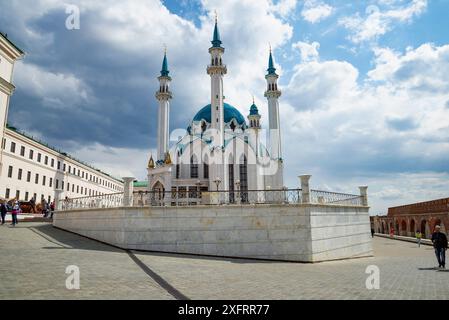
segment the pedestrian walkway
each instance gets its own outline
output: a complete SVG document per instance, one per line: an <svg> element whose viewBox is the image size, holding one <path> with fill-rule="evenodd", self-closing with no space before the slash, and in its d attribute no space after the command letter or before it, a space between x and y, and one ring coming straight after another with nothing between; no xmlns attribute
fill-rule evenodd
<svg viewBox="0 0 449 320"><path fill-rule="evenodd" d="M49 223L19 223L18 227L0 226L0 299L321 299L449 299L449 272L433 270L437 263L432 248L428 246L418 248L416 244L375 237L374 246L375 257L313 264L290 263L241 259L231 259L170 254L139 252L128 252L54 228ZM80 270L80 290L68 290L65 285L68 275L64 272L69 265L77 265ZM365 271L369 265L376 265L380 271L380 290L369 290L365 287L368 275Z"/></svg>

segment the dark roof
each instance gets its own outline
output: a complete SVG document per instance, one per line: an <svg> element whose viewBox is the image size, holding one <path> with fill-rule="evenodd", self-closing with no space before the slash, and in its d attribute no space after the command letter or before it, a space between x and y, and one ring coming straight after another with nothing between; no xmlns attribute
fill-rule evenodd
<svg viewBox="0 0 449 320"><path fill-rule="evenodd" d="M8 35L0 31L0 35L4 37L3 38L7 40L10 44L22 54L24 54L24 51L23 51L16 45L6 36Z"/></svg>

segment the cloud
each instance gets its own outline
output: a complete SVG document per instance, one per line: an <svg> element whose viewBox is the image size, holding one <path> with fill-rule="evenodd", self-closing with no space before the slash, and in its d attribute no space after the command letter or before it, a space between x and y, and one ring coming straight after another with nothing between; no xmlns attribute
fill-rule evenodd
<svg viewBox="0 0 449 320"><path fill-rule="evenodd" d="M366 15L364 18L358 13L351 16L344 17L339 20L339 24L350 31L349 39L353 42L357 44L368 41L374 41L381 36L392 30L397 24L409 23L416 17L420 16L427 9L427 0L413 0L408 5L397 5L396 3L402 4L402 1L384 1L380 4L386 5L387 9L383 10L376 6L368 6L366 10Z"/></svg>
<svg viewBox="0 0 449 320"><path fill-rule="evenodd" d="M368 184L375 193L372 204L376 211L389 205L414 202L408 191L407 183L397 178L411 179L412 194L418 195L421 190L426 188L423 183L418 183L419 177L437 183L438 187L427 187L426 195L418 197L424 200L445 196L449 171L448 155L449 151L449 127L446 120L449 116L449 110L446 106L449 96L446 86L447 75L436 70L447 70L446 47L425 44L417 48L410 48L404 52L395 52L387 48L378 48L373 67L368 73L368 80L362 82L358 81L359 70L347 61L324 60L320 57L297 64L290 82L283 90L281 121L284 129L283 135L284 159L295 159L289 170L293 172L313 174L312 184L317 188L347 190L352 186ZM418 61L426 61L434 66L430 68L422 68ZM294 179L287 177L290 183L299 183Z"/></svg>
<svg viewBox="0 0 449 320"><path fill-rule="evenodd" d="M293 49L298 49L300 52L301 56L301 60L305 62L305 61L309 61L316 60L319 56L319 52L318 52L320 45L318 42L315 42L311 43L299 41L291 45Z"/></svg>
<svg viewBox="0 0 449 320"><path fill-rule="evenodd" d="M331 16L334 11L333 7L321 1L317 0L305 0L303 9L301 13L302 17L307 21L313 24L317 23Z"/></svg>
<svg viewBox="0 0 449 320"><path fill-rule="evenodd" d="M291 16L294 13L297 6L298 2L297 0L279 0L277 3L272 5L271 10L283 18L287 18Z"/></svg>

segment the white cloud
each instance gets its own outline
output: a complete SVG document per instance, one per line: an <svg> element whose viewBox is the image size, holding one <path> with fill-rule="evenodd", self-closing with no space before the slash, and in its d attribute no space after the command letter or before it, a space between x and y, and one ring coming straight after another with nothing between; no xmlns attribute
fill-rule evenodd
<svg viewBox="0 0 449 320"><path fill-rule="evenodd" d="M275 13L279 15L283 18L287 18L292 15L295 11L298 1L296 0L280 0L274 5L272 5L271 10Z"/></svg>
<svg viewBox="0 0 449 320"><path fill-rule="evenodd" d="M449 152L449 110L447 106L449 97L447 69L449 57L448 46L438 47L427 43L415 49L410 48L402 54L386 48L377 48L374 68L368 74L368 81L358 84L358 70L346 61L322 61L318 58L302 62L295 67L295 72L283 93L281 120L284 132L285 159L295 159L285 162L291 172L312 174L314 188L330 188L335 190L357 192L355 186L368 184L373 193L372 198L373 212L382 211L388 206L447 196L447 178L449 174L449 165L447 161ZM287 176L290 185L299 182Z"/></svg>
<svg viewBox="0 0 449 320"><path fill-rule="evenodd" d="M299 41L291 45L293 49L297 49L299 50L301 55L301 60L304 61L302 62L315 60L319 58L319 52L318 52L320 45L318 42L315 42L311 43Z"/></svg>
<svg viewBox="0 0 449 320"><path fill-rule="evenodd" d="M392 30L397 23L409 23L416 17L421 15L427 9L427 0L412 0L412 2L406 5L401 5L397 6L395 1L383 2L390 9L383 10L375 6L369 6L366 11L367 16L363 17L358 13L352 16L341 18L338 23L353 33L348 37L352 42L357 43L374 40Z"/></svg>
<svg viewBox="0 0 449 320"><path fill-rule="evenodd" d="M302 17L307 21L313 24L321 21L327 18L332 15L334 11L333 7L321 1L317 0L305 0L303 9L301 13Z"/></svg>

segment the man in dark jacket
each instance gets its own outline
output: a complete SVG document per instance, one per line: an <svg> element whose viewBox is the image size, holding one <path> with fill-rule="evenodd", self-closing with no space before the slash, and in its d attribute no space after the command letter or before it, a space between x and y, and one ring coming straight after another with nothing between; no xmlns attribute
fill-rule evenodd
<svg viewBox="0 0 449 320"><path fill-rule="evenodd" d="M435 228L435 232L433 233L431 238L433 245L435 249L435 253L439 264L439 268L445 268L445 253L448 247L448 241L447 237L444 233L440 232L441 228L438 224Z"/></svg>
<svg viewBox="0 0 449 320"><path fill-rule="evenodd" d="M5 219L7 212L7 208L5 203L0 203L0 207L1 219L1 225L4 225L5 223Z"/></svg>

